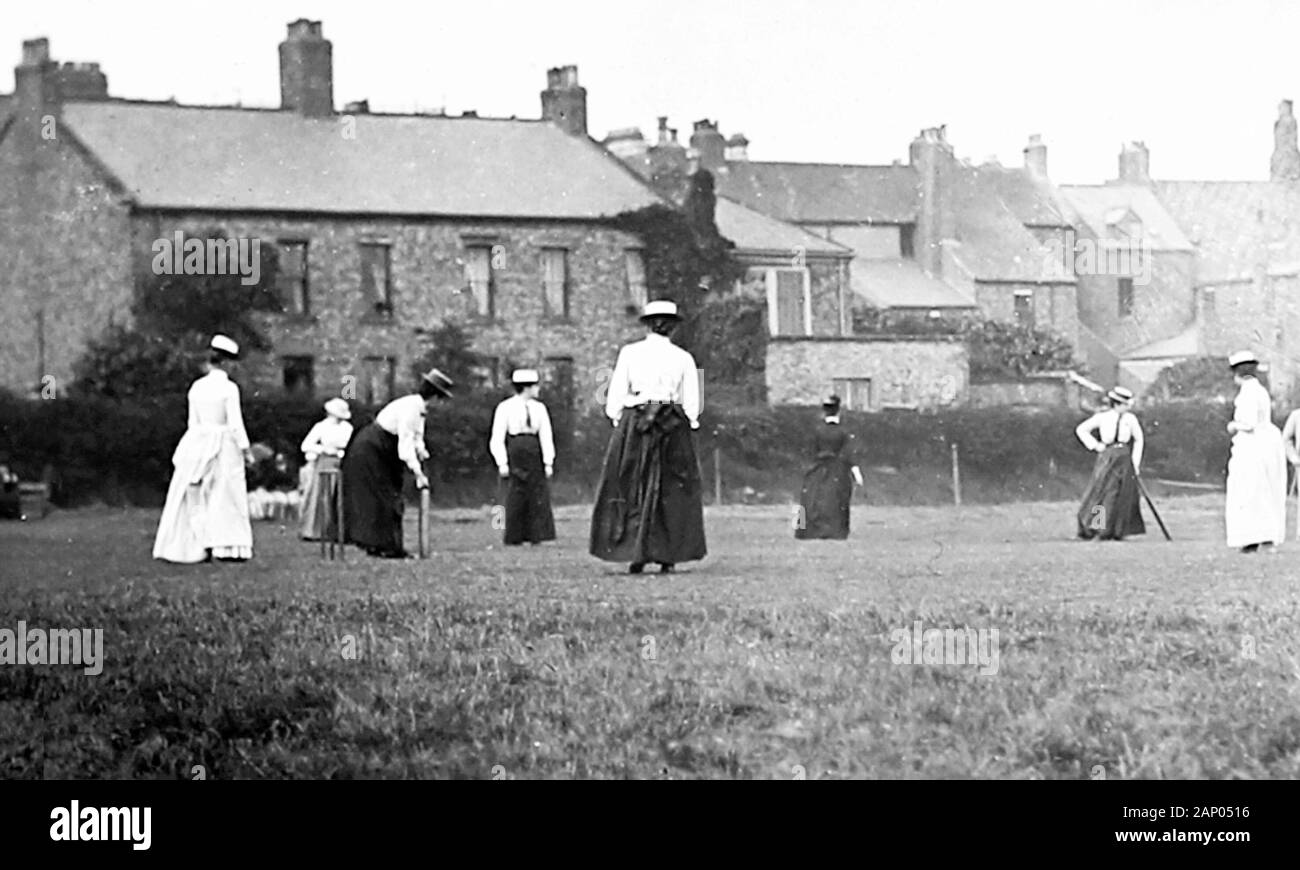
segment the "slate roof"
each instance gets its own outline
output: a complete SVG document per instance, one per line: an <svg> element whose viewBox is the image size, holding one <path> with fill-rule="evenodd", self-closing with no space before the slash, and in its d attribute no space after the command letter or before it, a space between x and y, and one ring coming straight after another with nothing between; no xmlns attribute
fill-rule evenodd
<svg viewBox="0 0 1300 870"><path fill-rule="evenodd" d="M1035 283L1044 282L1075 283L1076 279L1067 272L1059 254L1054 255L1037 240L1011 208L994 190L1001 180L990 174L1006 172L1000 168L976 167L955 161L945 192L954 214L954 238L948 247L954 260L975 280L1017 283Z"/></svg>
<svg viewBox="0 0 1300 870"><path fill-rule="evenodd" d="M1271 182L1158 181L1154 183L1155 193L1198 251L1197 281L1202 284L1239 278L1252 272L1262 255L1272 262L1300 260L1300 185Z"/></svg>
<svg viewBox="0 0 1300 870"><path fill-rule="evenodd" d="M1062 186L1061 190L1083 223L1101 240L1115 237L1109 226L1112 215L1121 209L1131 211L1142 222L1143 238L1154 250L1189 251L1194 247L1174 218L1148 186L1129 184L1108 184L1092 186Z"/></svg>
<svg viewBox="0 0 1300 870"><path fill-rule="evenodd" d="M773 253L787 254L792 257L801 249L809 256L852 257L852 250L842 245L822 238L796 225L775 219L724 197L718 197L715 215L718 228L722 235L736 244L738 252Z"/></svg>
<svg viewBox="0 0 1300 870"><path fill-rule="evenodd" d="M975 301L942 280L926 273L915 261L907 259L877 259L855 258L851 265L851 286L855 294L879 308L969 309L977 307Z"/></svg>
<svg viewBox="0 0 1300 870"><path fill-rule="evenodd" d="M100 101L66 103L62 121L142 207L328 213L598 220L659 202L659 198L614 157L590 139L571 136L544 121L355 114L355 138L344 138L340 118L310 118L288 111Z"/></svg>
<svg viewBox="0 0 1300 870"><path fill-rule="evenodd" d="M1024 169L1003 167L998 165L984 165L976 168L978 184L989 197L1001 200L1019 222L1027 226L1063 229L1072 226L1076 217L1070 203L1051 183L1039 179Z"/></svg>
<svg viewBox="0 0 1300 870"><path fill-rule="evenodd" d="M718 193L777 219L801 223L878 223L895 224L916 222L919 195L917 174L910 166L880 166L770 162L732 161L715 174Z"/></svg>

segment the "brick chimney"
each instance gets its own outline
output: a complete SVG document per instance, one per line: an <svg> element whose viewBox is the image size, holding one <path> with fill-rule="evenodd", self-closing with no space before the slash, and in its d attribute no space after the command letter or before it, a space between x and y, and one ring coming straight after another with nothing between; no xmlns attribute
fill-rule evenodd
<svg viewBox="0 0 1300 870"><path fill-rule="evenodd" d="M679 206L684 204L690 189L691 161L686 149L678 140L677 129L668 127L668 117L660 116L659 121L659 138L657 144L649 148L647 153L650 184L660 195Z"/></svg>
<svg viewBox="0 0 1300 870"><path fill-rule="evenodd" d="M743 162L748 160L747 147L750 141L741 133L737 133L726 140L725 160L729 162Z"/></svg>
<svg viewBox="0 0 1300 870"><path fill-rule="evenodd" d="M1047 147L1042 141L1041 134L1032 134L1029 139L1028 143L1023 150L1024 158L1024 167L1035 178L1044 179L1048 178L1047 167Z"/></svg>
<svg viewBox="0 0 1300 870"><path fill-rule="evenodd" d="M917 222L914 234L914 249L917 262L926 271L934 276L942 273L942 251L944 240L952 236L951 208L945 201L946 190L951 182L954 160L953 151L946 139L946 126L923 129L909 147L909 163L917 174L919 185L919 204Z"/></svg>
<svg viewBox="0 0 1300 870"><path fill-rule="evenodd" d="M1149 171L1149 152L1144 143L1136 141L1123 145L1119 157L1119 173L1118 180L1123 183L1147 185L1151 181Z"/></svg>
<svg viewBox="0 0 1300 870"><path fill-rule="evenodd" d="M1283 100L1279 106L1279 115L1274 127L1274 148L1271 160L1270 175L1272 181L1293 181L1300 180L1300 148L1297 144L1297 122L1293 112L1292 100Z"/></svg>
<svg viewBox="0 0 1300 870"><path fill-rule="evenodd" d="M322 22L299 19L288 24L286 40L279 44L281 96L281 108L298 112L307 117L328 117L334 113L332 81L332 44L322 36Z"/></svg>
<svg viewBox="0 0 1300 870"><path fill-rule="evenodd" d="M544 119L558 126L570 135L587 136L587 90L579 85L577 65L568 65L550 69L547 73L547 89L541 92L542 114Z"/></svg>
<svg viewBox="0 0 1300 870"><path fill-rule="evenodd" d="M718 130L718 122L705 119L695 122L689 144L698 154L699 168L713 172L726 164L726 139Z"/></svg>
<svg viewBox="0 0 1300 870"><path fill-rule="evenodd" d="M70 101L108 100L107 80L98 63L82 63L66 62L61 65L50 58L49 42L46 37L23 41L22 61L15 69L15 102L18 107L25 106L42 114L56 113L60 103Z"/></svg>

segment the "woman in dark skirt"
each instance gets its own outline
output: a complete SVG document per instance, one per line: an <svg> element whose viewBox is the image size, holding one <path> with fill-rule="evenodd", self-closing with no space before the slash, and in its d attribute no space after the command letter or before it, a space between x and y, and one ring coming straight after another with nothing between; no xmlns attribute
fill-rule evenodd
<svg viewBox="0 0 1300 870"><path fill-rule="evenodd" d="M347 446L341 466L344 489L344 528L347 542L363 548L369 555L390 558L406 558L402 536L403 492L403 471L408 468L414 474L417 487L423 489L429 486L422 464L429 456L424 441L424 425L427 406L434 398L450 398L453 382L435 368L424 376L417 393L401 397L387 404L376 416L375 420L355 434Z"/></svg>
<svg viewBox="0 0 1300 870"><path fill-rule="evenodd" d="M796 539L847 539L850 529L850 503L854 484L863 485L861 472L855 460L852 435L843 430L840 424L840 398L832 394L823 404L824 421L815 434L813 443L814 463L804 477L799 511L794 522Z"/></svg>
<svg viewBox="0 0 1300 870"><path fill-rule="evenodd" d="M698 372L692 355L673 344L668 337L680 320L674 302L656 299L646 305L642 320L651 329L645 340L627 345L620 352L607 396L606 412L616 427L609 444L592 519L589 553L603 560L629 563L629 573L640 573L647 563L660 563L662 573L671 572L677 563L702 559L707 553L703 521L700 474L692 430L698 427L700 404Z"/></svg>
<svg viewBox="0 0 1300 870"><path fill-rule="evenodd" d="M554 540L556 535L548 482L552 475L555 456L554 440L548 411L539 398L539 374L533 369L518 369L511 376L517 395L501 402L495 410L489 448L506 488L504 541L505 545L534 544Z"/></svg>
<svg viewBox="0 0 1300 870"><path fill-rule="evenodd" d="M1111 408L1095 414L1076 428L1076 435L1083 444L1098 454L1090 481L1077 514L1078 537L1082 539L1119 540L1129 535L1145 534L1145 525L1141 514L1138 481L1144 446L1143 433L1137 417L1132 413L1133 394L1126 389L1118 387L1106 394Z"/></svg>

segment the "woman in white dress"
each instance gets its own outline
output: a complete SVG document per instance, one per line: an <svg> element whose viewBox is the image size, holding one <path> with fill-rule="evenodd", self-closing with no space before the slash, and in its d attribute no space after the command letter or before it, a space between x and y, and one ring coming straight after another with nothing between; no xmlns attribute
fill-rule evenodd
<svg viewBox="0 0 1300 870"><path fill-rule="evenodd" d="M1228 469L1225 515L1227 544L1244 552L1271 551L1285 538L1286 502L1286 457L1281 432L1271 420L1271 397L1256 376L1259 362L1254 353L1243 351L1232 355L1228 360L1239 391L1234 402L1234 415L1226 430L1233 436Z"/></svg>
<svg viewBox="0 0 1300 870"><path fill-rule="evenodd" d="M242 561L252 557L252 539L244 464L251 460L250 443L243 424L239 389L229 378L225 367L238 356L239 346L226 336L216 335L211 342L205 375L194 382L188 393L188 427L173 455L173 473L153 549L154 558L177 563L197 563L211 560Z"/></svg>
<svg viewBox="0 0 1300 870"><path fill-rule="evenodd" d="M302 502L302 521L301 536L303 540L337 539L337 476L332 479L332 484L322 485L319 473L323 471L337 471L353 431L349 406L343 398L333 398L325 403L326 418L313 426L300 446L307 460L305 493Z"/></svg>

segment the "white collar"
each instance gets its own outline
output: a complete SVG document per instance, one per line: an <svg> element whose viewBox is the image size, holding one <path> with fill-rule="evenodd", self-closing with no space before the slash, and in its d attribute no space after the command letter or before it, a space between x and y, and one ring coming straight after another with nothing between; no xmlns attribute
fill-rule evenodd
<svg viewBox="0 0 1300 870"><path fill-rule="evenodd" d="M831 424L840 424L840 417L837 413L836 415L827 416L824 418L826 423Z"/></svg>
<svg viewBox="0 0 1300 870"><path fill-rule="evenodd" d="M647 334L645 341L652 343L667 343L671 344L671 339L668 337L657 333L651 332Z"/></svg>

